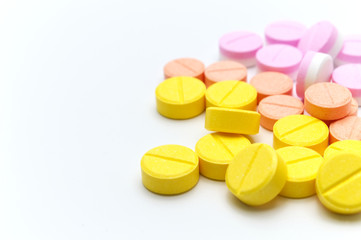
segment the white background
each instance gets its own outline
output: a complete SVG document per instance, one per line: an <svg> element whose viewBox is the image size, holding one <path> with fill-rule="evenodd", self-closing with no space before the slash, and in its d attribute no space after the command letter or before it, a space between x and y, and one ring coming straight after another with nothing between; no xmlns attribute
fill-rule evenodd
<svg viewBox="0 0 361 240"><path fill-rule="evenodd" d="M297 200L278 197L270 204L257 208L245 206L229 193L224 183L202 178L194 189L179 196L166 197L150 193L141 184L140 159L147 150L162 144L180 144L193 148L198 139L207 133L203 126L204 114L190 120L178 121L163 118L156 112L154 90L163 77L162 68L167 61L180 57L196 57L208 65L218 60L218 39L224 33L236 30L249 30L262 34L266 24L279 19L295 19L309 26L320 20L331 20L344 34L361 33L359 8L356 1L241 1L200 1L188 0L178 1L69 1L32 1L0 0L0 240L24 239L28 240L103 239L246 239L300 239L322 237L347 239L351 236L359 240L361 232L361 215L341 216L326 211L315 197ZM272 133L262 130L253 140L272 144Z"/></svg>

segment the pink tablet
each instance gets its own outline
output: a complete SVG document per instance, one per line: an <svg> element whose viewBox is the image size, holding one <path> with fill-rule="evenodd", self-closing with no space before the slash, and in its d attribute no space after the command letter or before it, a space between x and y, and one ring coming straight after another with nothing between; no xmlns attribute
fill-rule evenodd
<svg viewBox="0 0 361 240"><path fill-rule="evenodd" d="M342 48L342 39L336 27L331 23L327 21L321 21L309 28L305 33L300 40L298 44L298 48L304 53L308 51L322 52L331 55L334 59Z"/></svg>
<svg viewBox="0 0 361 240"><path fill-rule="evenodd" d="M353 63L361 63L361 35L356 35L354 36L349 36L344 39L343 45L341 50L337 56L335 60L336 67L344 64Z"/></svg>
<svg viewBox="0 0 361 240"><path fill-rule="evenodd" d="M247 67L254 66L256 62L255 61L255 56L257 51L263 46L263 42L262 38L258 35L254 33L245 31L234 32L228 33L222 36L219 41L219 45L220 53L226 58L237 61L241 63Z"/></svg>
<svg viewBox="0 0 361 240"><path fill-rule="evenodd" d="M287 74L291 74L298 70L299 65L302 59L302 55L301 51L296 48L289 45L281 44L276 44L270 45L264 47L257 52L256 56L257 64L258 68L262 71L272 71L279 72Z"/></svg>
<svg viewBox="0 0 361 240"><path fill-rule="evenodd" d="M347 64L339 67L335 69L332 75L332 81L347 88L351 91L353 98L355 98L358 103L359 107L361 104L361 64Z"/></svg>
<svg viewBox="0 0 361 240"><path fill-rule="evenodd" d="M330 82L331 76L333 69L333 60L331 56L327 54L312 51L308 51L305 55L300 65L296 81L296 92L298 96L302 99L304 98L304 94L307 88L311 85L318 82Z"/></svg>
<svg viewBox="0 0 361 240"><path fill-rule="evenodd" d="M294 21L278 21L268 25L265 30L265 36L267 43L272 44L287 44L296 47L299 41L305 32L307 28L302 24Z"/></svg>

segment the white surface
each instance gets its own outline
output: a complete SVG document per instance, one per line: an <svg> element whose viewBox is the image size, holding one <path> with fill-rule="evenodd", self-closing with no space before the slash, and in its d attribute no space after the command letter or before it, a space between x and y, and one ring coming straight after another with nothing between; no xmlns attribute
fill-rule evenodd
<svg viewBox="0 0 361 240"><path fill-rule="evenodd" d="M154 89L162 79L162 67L169 60L185 56L200 58L207 65L218 59L217 39L226 32L236 30L250 30L262 34L265 26L272 21L283 19L297 20L309 26L320 20L331 20L345 34L360 34L358 1L303 1L301 5L291 1L183 1L69 1L27 1L1 0L0 6L0 239L53 240L62 239L194 239L198 237L205 239L302 239L320 236L336 239L361 238L361 215L344 217L330 213L323 208L316 197L294 200L279 197L269 205L258 208L247 207L231 195L223 182L212 181L201 177L197 186L188 193L171 197L158 196L147 191L141 184L140 158L148 149L162 144L175 143L193 148L198 139L207 133L203 126L204 114L191 120L175 121L161 117L155 110ZM262 130L253 140L272 144L272 133Z"/></svg>

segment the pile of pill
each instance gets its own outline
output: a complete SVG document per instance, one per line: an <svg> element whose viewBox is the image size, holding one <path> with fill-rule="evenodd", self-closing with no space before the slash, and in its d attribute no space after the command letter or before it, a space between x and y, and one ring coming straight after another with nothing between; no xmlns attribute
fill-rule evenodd
<svg viewBox="0 0 361 240"><path fill-rule="evenodd" d="M212 132L200 138L195 147L195 151L181 145L164 145L149 150L141 159L142 182L147 189L155 193L167 195L178 194L188 191L196 185L200 174L210 179L226 182L226 186L239 200L248 205L255 206L265 204L279 195L290 198L304 198L317 194L319 200L328 209L339 214L353 214L361 211L361 118L356 115L361 101L361 36L355 36L342 38L336 27L328 21L322 21L308 28L294 21L279 21L268 25L265 30L265 45L261 36L251 32L243 31L228 33L222 36L219 41L219 50L223 60L206 67L200 60L189 58L181 58L168 62L164 67L164 79L155 90L157 111L165 117L172 119L188 119L198 115L205 111L205 128ZM252 143L247 135L258 134L260 126L273 132L273 147L262 143ZM247 82L247 68L257 66L257 74Z"/></svg>

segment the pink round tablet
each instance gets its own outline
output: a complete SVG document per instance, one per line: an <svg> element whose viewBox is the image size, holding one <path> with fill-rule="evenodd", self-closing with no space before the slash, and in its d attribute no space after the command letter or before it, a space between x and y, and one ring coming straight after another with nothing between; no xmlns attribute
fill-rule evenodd
<svg viewBox="0 0 361 240"><path fill-rule="evenodd" d="M300 65L296 81L296 92L298 96L302 99L304 98L304 94L307 88L311 85L318 82L330 82L331 76L333 69L333 60L331 56L327 54L311 51L307 51Z"/></svg>
<svg viewBox="0 0 361 240"><path fill-rule="evenodd" d="M333 58L337 56L342 47L342 39L336 27L331 23L327 21L321 21L309 28L305 33L300 40L298 44L298 48L304 53L308 51L313 51L326 53L332 56Z"/></svg>
<svg viewBox="0 0 361 240"><path fill-rule="evenodd" d="M286 44L291 45L295 47L297 47L299 41L305 32L307 28L303 25L300 23L293 21L278 21L268 25L265 30L265 35L266 41L270 44Z"/></svg>
<svg viewBox="0 0 361 240"><path fill-rule="evenodd" d="M332 81L347 88L351 91L353 98L355 98L358 103L359 107L361 104L361 64L347 64L339 67L334 70L332 74Z"/></svg>
<svg viewBox="0 0 361 240"><path fill-rule="evenodd" d="M356 35L354 36L349 36L344 39L343 45L341 50L337 56L335 60L336 67L344 64L353 63L361 63L361 35Z"/></svg>
<svg viewBox="0 0 361 240"><path fill-rule="evenodd" d="M302 53L296 48L289 45L281 44L276 44L270 45L264 47L257 52L256 56L257 64L258 68L262 71L274 71L283 73L287 74L291 74L297 70L302 59Z"/></svg>
<svg viewBox="0 0 361 240"><path fill-rule="evenodd" d="M222 36L219 41L219 45L220 53L225 57L234 60L238 61L247 67L254 66L256 62L255 59L256 52L263 46L263 41L261 37L254 33L245 31L234 32L228 33Z"/></svg>

